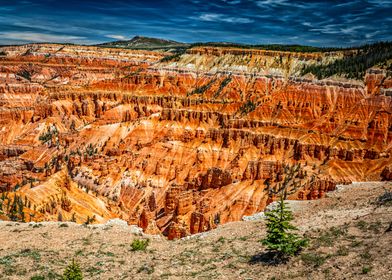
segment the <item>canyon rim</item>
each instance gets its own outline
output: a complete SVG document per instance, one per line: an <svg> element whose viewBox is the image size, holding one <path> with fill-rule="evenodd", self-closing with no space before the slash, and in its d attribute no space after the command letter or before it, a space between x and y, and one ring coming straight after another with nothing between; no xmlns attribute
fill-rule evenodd
<svg viewBox="0 0 392 280"><path fill-rule="evenodd" d="M93 217L95 222L101 223L113 218L119 218L141 227L148 233L162 233L172 239L209 230L222 223L239 220L244 216L263 211L265 206L277 198L289 171L295 169L296 173L289 183L289 199L319 199L340 184L362 181L390 180L392 175L391 154L392 130L391 107L392 80L388 70L375 67L366 70L363 80L318 79L312 74L301 75L301 70L308 65L321 64L338 59L351 51L315 52L310 53L203 46L192 47L174 58L152 51L49 44L32 44L20 46L2 47L2 82L1 179L3 192L24 200L25 221L72 220L82 223Z"/></svg>
<svg viewBox="0 0 392 280"><path fill-rule="evenodd" d="M337 186L350 185L354 192L356 182L372 182L389 193L392 179L392 46L391 21L384 14L392 10L391 1L351 1L326 7L322 1L312 1L307 5L301 1L214 1L186 1L179 5L185 13L177 17L160 4L135 1L118 1L118 10L105 1L90 11L89 1L76 8L66 7L60 12L62 3L50 8L50 1L18 2L3 8L8 14L0 18L0 44L0 220L11 225L17 223L70 222L98 227L108 223L125 223L142 229L143 234L173 240L188 238L237 224L246 216L255 217L284 193L287 200L305 201L324 200L336 191ZM293 7L303 11L324 8L339 14L335 17L323 11L326 21L322 27L310 17L298 23ZM378 13L383 25L361 23L366 16L356 11L366 2L369 12ZM127 36L137 31L124 31L126 26L108 21L131 19L132 23L148 36ZM266 11L265 24L271 35L270 39L254 24L261 23L252 8ZM267 14L286 10L292 26L281 16L281 23ZM302 34L296 39L283 32L284 27ZM39 28L32 23L42 15L48 16ZM379 194L380 189L369 187L369 198ZM174 35L160 39L163 27ZM152 10L170 13L155 19ZM183 23L180 36L174 34L179 21ZM86 15L75 19L74 10ZM351 7L343 17L342 6ZM293 203L294 207L301 207L306 202ZM151 28L153 21L157 26L154 35ZM242 14L232 14L233 6ZM122 8L135 14L124 15ZM98 23L94 17L108 20ZM90 33L97 24L95 36ZM200 6L186 6L185 2ZM193 278L188 275L177 279Z"/></svg>

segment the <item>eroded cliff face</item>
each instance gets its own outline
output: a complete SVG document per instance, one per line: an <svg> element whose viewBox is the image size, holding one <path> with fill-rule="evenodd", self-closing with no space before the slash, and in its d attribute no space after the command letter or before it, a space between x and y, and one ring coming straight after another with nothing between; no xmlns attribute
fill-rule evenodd
<svg viewBox="0 0 392 280"><path fill-rule="evenodd" d="M27 201L23 209L34 220L74 219L79 222L100 222L113 217L120 217L153 233L162 232L171 239L211 229L222 223L236 220L259 211L276 198L284 186L289 185L288 196L292 199L317 199L335 188L336 183L392 179L392 80L383 69L369 69L363 82L330 80L317 81L309 77L299 77L303 65L336 59L340 53L311 54L214 48L193 48L173 61L162 62L163 55L159 53L90 47L54 45L43 44L0 48L6 55L0 57L0 187L2 192L21 197Z"/></svg>

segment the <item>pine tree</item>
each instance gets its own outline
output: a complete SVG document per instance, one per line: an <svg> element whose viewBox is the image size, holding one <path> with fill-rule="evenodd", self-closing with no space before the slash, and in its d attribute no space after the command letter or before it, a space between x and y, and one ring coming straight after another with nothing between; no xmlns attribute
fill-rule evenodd
<svg viewBox="0 0 392 280"><path fill-rule="evenodd" d="M308 241L305 239L303 239L298 235L292 232L298 229L290 223L293 219L292 213L284 202L282 195L281 198L276 208L269 212L265 213L267 221L267 236L262 240L262 244L266 246L269 251L274 252L279 259L285 259L298 253L303 247L307 246Z"/></svg>
<svg viewBox="0 0 392 280"><path fill-rule="evenodd" d="M72 258L72 263L69 264L66 268L63 274L63 280L83 280L83 275L79 264L73 259Z"/></svg>

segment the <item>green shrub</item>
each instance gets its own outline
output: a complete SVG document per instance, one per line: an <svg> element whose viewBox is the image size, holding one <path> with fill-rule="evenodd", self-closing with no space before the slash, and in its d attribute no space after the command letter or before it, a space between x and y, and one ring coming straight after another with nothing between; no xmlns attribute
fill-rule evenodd
<svg viewBox="0 0 392 280"><path fill-rule="evenodd" d="M131 244L131 250L134 251L145 251L149 243L149 241L148 239L144 240L139 239L135 239Z"/></svg>
<svg viewBox="0 0 392 280"><path fill-rule="evenodd" d="M180 60L181 56L185 53L185 49L183 50L181 50L177 53L170 55L168 55L164 57L159 61L161 62L175 62Z"/></svg>
<svg viewBox="0 0 392 280"><path fill-rule="evenodd" d="M331 246L335 243L338 238L346 235L347 233L347 228L343 227L337 228L339 227L331 227L326 231L319 235L319 237L315 240L313 245L317 246L315 247L326 246Z"/></svg>
<svg viewBox="0 0 392 280"><path fill-rule="evenodd" d="M338 251L337 249L336 255L341 256L347 256L349 253L349 251L347 247L343 246L339 246Z"/></svg>
<svg viewBox="0 0 392 280"><path fill-rule="evenodd" d="M290 223L293 219L292 213L287 207L284 201L282 196L276 208L269 212L265 213L267 221L267 236L262 240L262 244L266 246L268 250L273 252L277 254L279 258L284 259L288 257L292 256L298 253L303 247L307 246L308 242L306 239L302 239L296 234L291 232L298 229Z"/></svg>
<svg viewBox="0 0 392 280"><path fill-rule="evenodd" d="M224 243L225 243L225 238L224 237L220 237L217 241L217 242Z"/></svg>
<svg viewBox="0 0 392 280"><path fill-rule="evenodd" d="M226 86L230 83L232 79L230 75L229 77L226 77L221 83L218 89L214 95L214 98L217 98Z"/></svg>
<svg viewBox="0 0 392 280"><path fill-rule="evenodd" d="M83 280L83 275L79 265L73 258L72 261L66 268L63 274L63 280Z"/></svg>
<svg viewBox="0 0 392 280"><path fill-rule="evenodd" d="M363 268L362 266L362 274L368 274L372 269L372 268L368 266L364 266Z"/></svg>
<svg viewBox="0 0 392 280"><path fill-rule="evenodd" d="M24 69L22 70L21 70L16 74L18 75L30 81L31 81L31 77L32 75L28 70Z"/></svg>
<svg viewBox="0 0 392 280"><path fill-rule="evenodd" d="M154 271L155 270L154 267L150 266L146 264L142 265L137 271L137 273L139 273L143 272L148 274L152 274Z"/></svg>
<svg viewBox="0 0 392 280"><path fill-rule="evenodd" d="M361 220L356 223L356 227L362 230L366 230L368 225L366 221Z"/></svg>
<svg viewBox="0 0 392 280"><path fill-rule="evenodd" d="M392 191L385 190L384 194L380 195L377 199L377 204L387 206L392 206Z"/></svg>
<svg viewBox="0 0 392 280"><path fill-rule="evenodd" d="M371 260L372 258L371 254L369 252L365 251L365 252L360 254L360 257L363 259L367 260Z"/></svg>
<svg viewBox="0 0 392 280"><path fill-rule="evenodd" d="M199 87L197 87L191 92L187 94L188 96L196 94L200 94L200 95L205 93L212 85L216 80L217 79L213 79L211 80L207 83Z"/></svg>
<svg viewBox="0 0 392 280"><path fill-rule="evenodd" d="M40 275L36 275L34 276L33 276L29 279L32 280L45 280L45 277Z"/></svg>
<svg viewBox="0 0 392 280"><path fill-rule="evenodd" d="M316 267L321 266L326 261L326 257L315 253L307 253L301 255L301 259L306 265L310 265Z"/></svg>
<svg viewBox="0 0 392 280"><path fill-rule="evenodd" d="M256 108L256 104L249 100L241 106L239 110L243 116L244 115L247 114L255 110Z"/></svg>

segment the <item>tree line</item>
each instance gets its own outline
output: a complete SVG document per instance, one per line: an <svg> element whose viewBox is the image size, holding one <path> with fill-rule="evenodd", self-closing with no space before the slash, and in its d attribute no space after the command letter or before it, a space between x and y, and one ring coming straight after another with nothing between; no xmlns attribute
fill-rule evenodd
<svg viewBox="0 0 392 280"><path fill-rule="evenodd" d="M363 46L357 50L359 51L343 56L343 58L335 60L334 62L324 65L319 64L306 66L302 69L301 74L304 75L310 73L314 74L319 79L326 78L335 75L343 76L350 79L361 79L364 77L366 70L376 65L384 66L388 67L387 62L388 60L392 59L392 42L382 42ZM391 65L386 69L392 70Z"/></svg>

